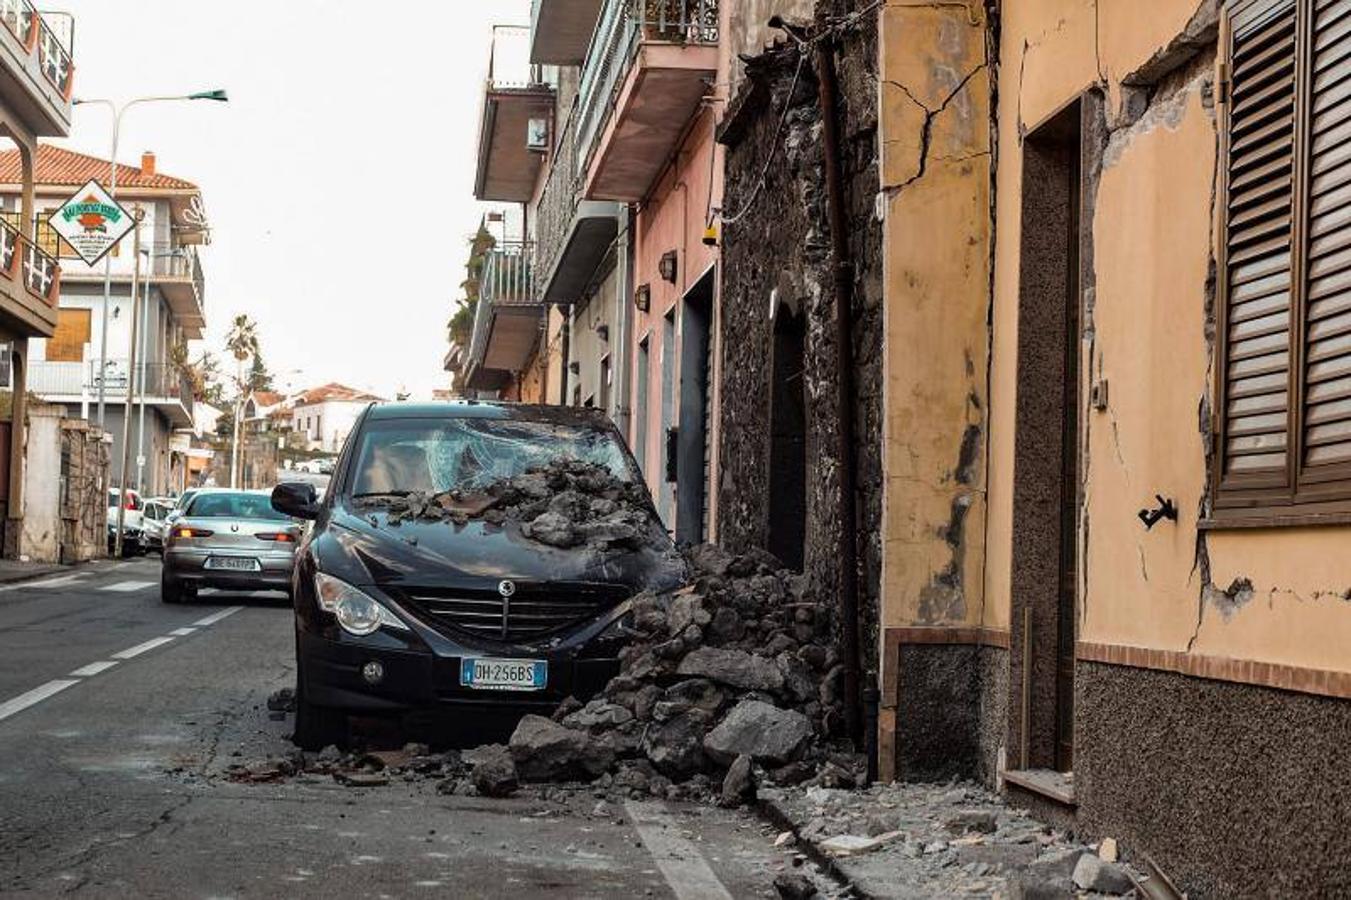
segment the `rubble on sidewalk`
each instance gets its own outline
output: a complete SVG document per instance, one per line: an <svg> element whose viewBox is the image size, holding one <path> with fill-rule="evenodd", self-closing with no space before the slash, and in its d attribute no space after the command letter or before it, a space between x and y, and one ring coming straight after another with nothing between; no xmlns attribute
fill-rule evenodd
<svg viewBox="0 0 1351 900"><path fill-rule="evenodd" d="M763 551L734 557L715 545L701 545L686 553L692 581L674 592L638 594L631 602L633 640L621 654L621 670L600 695L584 705L570 699L549 719L527 715L510 741L511 754L522 783L593 778L596 784L624 795L737 802L753 797L757 782L792 784L810 781L850 788L861 779L864 763L842 736L841 687L842 668L833 645L828 606L817 599L804 577L783 568Z"/></svg>
<svg viewBox="0 0 1351 900"><path fill-rule="evenodd" d="M819 787L762 789L758 800L771 817L793 826L789 834L820 858L825 859L864 897L901 897L998 896L1014 898L1116 897L1130 893L1142 877L1125 865L1106 858L1115 855L1115 842L1103 841L1102 855L1031 818L1026 811L1009 808L994 794L975 784L890 784L849 791Z"/></svg>

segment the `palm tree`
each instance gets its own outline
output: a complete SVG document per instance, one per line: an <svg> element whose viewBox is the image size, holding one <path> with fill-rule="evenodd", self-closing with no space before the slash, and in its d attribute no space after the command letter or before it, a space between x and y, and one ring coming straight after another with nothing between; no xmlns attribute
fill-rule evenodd
<svg viewBox="0 0 1351 900"><path fill-rule="evenodd" d="M259 342L256 324L245 314L235 315L226 339L226 349L235 357L237 364L236 388L237 392L235 407L232 456L231 461L231 487L237 487L242 471L240 456L240 445L242 414L245 395L246 381L244 375L244 364L249 358L257 355L259 351Z"/></svg>

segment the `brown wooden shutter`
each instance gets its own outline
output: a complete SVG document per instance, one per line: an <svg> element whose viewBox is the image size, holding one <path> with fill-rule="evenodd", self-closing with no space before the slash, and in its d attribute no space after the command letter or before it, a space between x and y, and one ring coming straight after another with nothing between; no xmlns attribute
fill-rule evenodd
<svg viewBox="0 0 1351 900"><path fill-rule="evenodd" d="M1303 347L1303 394L1301 442L1300 500L1327 499L1328 488L1338 488L1344 496L1351 473L1351 0L1321 0L1314 6L1311 27L1311 61L1309 71L1309 187Z"/></svg>
<svg viewBox="0 0 1351 900"><path fill-rule="evenodd" d="M1236 7L1227 30L1232 89L1229 96L1225 164L1222 325L1220 437L1218 506L1251 506L1290 496L1291 322L1296 306L1293 294L1295 202L1295 135L1299 112L1296 86L1297 26L1293 0Z"/></svg>

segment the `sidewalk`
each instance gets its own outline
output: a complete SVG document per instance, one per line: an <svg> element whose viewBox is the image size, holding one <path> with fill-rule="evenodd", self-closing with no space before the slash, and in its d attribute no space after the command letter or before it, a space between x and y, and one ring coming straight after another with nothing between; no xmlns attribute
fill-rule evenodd
<svg viewBox="0 0 1351 900"><path fill-rule="evenodd" d="M857 896L868 898L943 898L969 896L1049 900L1061 898L1118 896L1130 893L1144 879L1127 865L1117 863L1115 843L1092 846L1077 843L1022 811L1008 807L995 795L972 783L878 785L861 792L823 788L761 789L758 796L762 814L793 835L779 840L797 842L797 848L847 882Z"/></svg>
<svg viewBox="0 0 1351 900"><path fill-rule="evenodd" d="M50 575L75 571L80 567L55 564L33 563L7 559L0 559L0 584L16 583L40 578Z"/></svg>

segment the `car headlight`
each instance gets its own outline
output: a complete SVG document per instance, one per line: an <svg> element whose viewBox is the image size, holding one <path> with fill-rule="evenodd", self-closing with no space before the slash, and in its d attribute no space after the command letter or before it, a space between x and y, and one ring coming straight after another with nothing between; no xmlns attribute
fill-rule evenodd
<svg viewBox="0 0 1351 900"><path fill-rule="evenodd" d="M353 635L362 636L371 634L383 626L408 630L408 626L378 601L344 581L322 573L316 573L315 578L316 595L320 609L333 614L342 628Z"/></svg>

